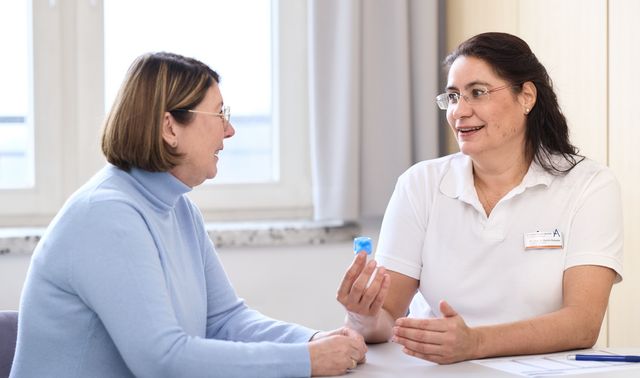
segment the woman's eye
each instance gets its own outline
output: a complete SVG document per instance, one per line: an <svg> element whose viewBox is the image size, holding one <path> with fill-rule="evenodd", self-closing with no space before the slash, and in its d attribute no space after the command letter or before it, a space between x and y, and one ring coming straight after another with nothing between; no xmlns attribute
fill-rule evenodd
<svg viewBox="0 0 640 378"><path fill-rule="evenodd" d="M447 97L449 102L452 103L456 104L459 98L460 97L458 93L448 93Z"/></svg>
<svg viewBox="0 0 640 378"><path fill-rule="evenodd" d="M487 92L487 90L485 89L479 88L475 88L471 90L471 95L473 98L477 98L482 96L486 94Z"/></svg>

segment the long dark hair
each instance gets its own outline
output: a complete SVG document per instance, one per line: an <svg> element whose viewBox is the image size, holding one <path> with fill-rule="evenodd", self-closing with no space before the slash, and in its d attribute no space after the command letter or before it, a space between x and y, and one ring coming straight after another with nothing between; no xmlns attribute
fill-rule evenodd
<svg viewBox="0 0 640 378"><path fill-rule="evenodd" d="M525 41L511 34L494 32L490 32L477 35L463 42L450 54L444 60L445 68L449 69L455 60L461 56L475 57L484 61L490 65L498 76L514 84L513 90L516 94L522 92L522 84L528 81L532 82L537 90L537 100L527 117L525 139L525 154L528 159L534 159L548 172L555 174L567 173L585 158L578 154L578 149L570 143L567 121L559 106L552 82L545 68L539 61ZM553 159L554 155L561 155L564 161L559 163Z"/></svg>

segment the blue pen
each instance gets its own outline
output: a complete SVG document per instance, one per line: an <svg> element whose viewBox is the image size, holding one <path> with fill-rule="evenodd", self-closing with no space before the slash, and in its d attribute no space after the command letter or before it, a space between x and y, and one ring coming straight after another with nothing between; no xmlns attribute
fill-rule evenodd
<svg viewBox="0 0 640 378"><path fill-rule="evenodd" d="M567 358L571 360L584 361L598 361L621 362L640 362L640 356L636 355L603 355L581 354L574 355L568 355Z"/></svg>

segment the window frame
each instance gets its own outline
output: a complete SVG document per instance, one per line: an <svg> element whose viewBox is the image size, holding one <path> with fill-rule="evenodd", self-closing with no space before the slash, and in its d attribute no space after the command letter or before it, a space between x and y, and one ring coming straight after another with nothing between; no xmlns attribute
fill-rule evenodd
<svg viewBox="0 0 640 378"><path fill-rule="evenodd" d="M104 113L104 87L103 0L86 0L74 2L33 0L32 4L33 56L33 99L35 187L30 189L0 190L0 226L43 226L48 223L70 195L106 163L100 151L99 140ZM194 189L189 195L199 207L206 221L232 221L262 219L310 219L313 211L312 202L309 148L307 62L307 2L296 0L272 0L273 21L274 121L279 127L274 145L278 155L278 180L271 183L247 183L202 185Z"/></svg>

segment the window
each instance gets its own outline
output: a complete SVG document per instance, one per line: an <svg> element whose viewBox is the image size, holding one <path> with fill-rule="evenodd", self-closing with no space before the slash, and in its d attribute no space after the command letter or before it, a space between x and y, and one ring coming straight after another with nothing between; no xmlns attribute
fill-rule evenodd
<svg viewBox="0 0 640 378"><path fill-rule="evenodd" d="M222 75L221 89L227 105L231 105L233 125L238 133L226 142L219 165L219 173L212 184L273 182L278 180L278 167L274 148L277 125L273 125L271 95L272 52L271 3L267 0L249 0L239 1L217 0L182 0L177 8L175 2L151 0L135 0L126 2L110 1L104 3L106 109L109 109L126 71L135 57L150 51L168 51L194 57L206 63ZM154 33L138 33L139 30L154 30ZM136 35L135 43L130 43L132 35ZM172 20L160 24L158 20ZM144 19L138 16L145 13Z"/></svg>
<svg viewBox="0 0 640 378"><path fill-rule="evenodd" d="M0 189L0 225L45 225L60 207L65 199L105 163L99 148L99 137L106 104L110 104L128 66L136 56L148 51L171 51L195 57L206 62L222 75L221 87L226 103L231 106L236 135L226 142L219 164L219 175L211 185L202 185L190 194L208 220L238 220L262 218L301 218L311 216L311 196L308 148L306 65L306 2L297 0L254 0L250 2L192 0L180 2L137 0L122 2L85 0L76 2L56 1L35 1L27 15L33 27L33 44L21 42L21 47L35 57L29 74L33 79L33 135L26 134L26 145L33 144L33 176L31 188ZM20 107L12 105L9 110L0 107L4 121L31 120L27 115L18 119ZM249 34L250 24L261 28L257 35ZM0 62L2 73L9 69L4 62ZM128 29L133 22L137 29Z"/></svg>
<svg viewBox="0 0 640 378"><path fill-rule="evenodd" d="M29 31L30 23L30 13L27 0L21 1L8 1L0 3L0 36L1 44L6 53L6 57L3 61L0 73L0 80L4 89L0 92L0 189L21 189L32 188L34 183L33 148L33 139L30 107L31 103L30 66L31 39Z"/></svg>

